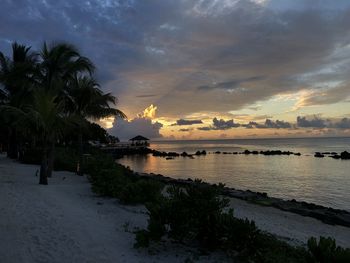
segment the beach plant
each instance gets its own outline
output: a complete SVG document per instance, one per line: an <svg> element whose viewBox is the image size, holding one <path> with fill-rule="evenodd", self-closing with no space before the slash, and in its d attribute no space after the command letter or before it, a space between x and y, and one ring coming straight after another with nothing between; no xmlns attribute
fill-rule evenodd
<svg viewBox="0 0 350 263"><path fill-rule="evenodd" d="M328 262L337 263L343 263L350 262L350 249L345 249L341 247L336 245L336 240L330 237L326 237L320 236L319 241L314 237L310 238L307 243L308 248L310 257L309 261L312 262L324 263Z"/></svg>
<svg viewBox="0 0 350 263"><path fill-rule="evenodd" d="M143 245L138 242L141 241L146 244L152 241L158 241L164 236L179 242L196 242L202 247L211 250L220 248L231 249L250 252L254 250L259 232L254 223L250 221L236 218L233 215L233 210L225 211L228 206L229 200L219 195L221 191L220 187L214 187L201 182L197 182L187 186L170 186L167 190L167 194L160 200L156 203L151 203L146 205L149 212L149 218L147 230L142 230L136 233L137 246ZM149 240L146 243L147 236Z"/></svg>
<svg viewBox="0 0 350 263"><path fill-rule="evenodd" d="M111 156L100 153L91 157L87 165L87 171L88 177L92 185L92 188L94 192L100 195L114 197L119 199L122 204L145 204L150 202L155 203L162 198L162 191L164 187L164 184L156 181L140 177L136 175L129 169L119 164L117 164Z"/></svg>

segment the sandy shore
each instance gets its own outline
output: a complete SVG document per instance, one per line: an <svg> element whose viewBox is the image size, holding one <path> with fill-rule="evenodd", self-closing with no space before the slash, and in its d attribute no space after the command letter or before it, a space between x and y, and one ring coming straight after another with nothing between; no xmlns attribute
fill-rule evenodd
<svg viewBox="0 0 350 263"><path fill-rule="evenodd" d="M35 176L38 166L18 164L0 155L0 262L127 262L183 262L186 258L194 256L195 250L182 247L175 244L160 245L156 251L140 250L133 249L134 235L131 231L136 227L144 228L147 222L146 209L141 206L123 206L115 200L97 197L91 192L89 183L85 177L79 177L69 172L55 172L49 180L49 186L38 186L38 177ZM315 219L305 217L269 207L263 207L251 204L241 200L232 199L231 203L237 216L255 220L260 228L287 239L292 238L292 242L300 244L306 241L308 237L322 235L333 236L339 244L345 247L350 247L350 228L326 225ZM198 262L222 262L222 255L199 256Z"/></svg>

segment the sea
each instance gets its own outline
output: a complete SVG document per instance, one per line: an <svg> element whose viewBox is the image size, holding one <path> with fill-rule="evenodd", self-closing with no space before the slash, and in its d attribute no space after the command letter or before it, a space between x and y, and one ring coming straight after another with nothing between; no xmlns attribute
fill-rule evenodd
<svg viewBox="0 0 350 263"><path fill-rule="evenodd" d="M206 150L207 155L197 156L193 159L182 157L178 157L171 160L150 155L140 155L126 156L118 160L118 162L138 172L153 173L171 177L185 179L189 178L194 179L198 178L210 183L223 183L227 186L238 189L265 192L270 196L288 200L292 199L309 202L329 207L350 211L350 160L337 160L329 157L319 158L314 157L314 152L335 152L350 151L350 138L331 138L250 139L210 140L166 141L151 142L150 148L162 151L166 151L194 153L198 150ZM276 150L300 152L302 156L286 155L269 156L261 155L250 155L212 154L217 151L226 152L240 152L246 150Z"/></svg>

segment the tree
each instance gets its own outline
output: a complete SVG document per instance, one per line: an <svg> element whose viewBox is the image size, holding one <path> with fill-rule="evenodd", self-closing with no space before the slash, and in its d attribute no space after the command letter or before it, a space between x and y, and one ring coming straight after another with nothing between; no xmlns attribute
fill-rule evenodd
<svg viewBox="0 0 350 263"><path fill-rule="evenodd" d="M68 91L67 112L69 112L77 124L79 133L78 137L79 153L79 168L78 174L83 176L83 129L87 119L92 119L94 120L111 116L126 118L126 115L121 111L110 106L116 104L116 98L109 93L105 94L99 89L99 86L93 78L86 76L79 77L77 75L69 87Z"/></svg>
<svg viewBox="0 0 350 263"><path fill-rule="evenodd" d="M12 44L12 58L7 57L0 51L0 102L4 105L8 105L20 108L31 98L35 84L35 78L38 67L37 66L37 54L30 51L31 48L24 45L20 45L16 42ZM19 147L18 132L11 122L8 122L8 157L17 159Z"/></svg>
<svg viewBox="0 0 350 263"><path fill-rule="evenodd" d="M88 58L81 56L77 49L73 45L62 43L55 44L49 47L45 42L39 56L41 60L40 67L40 86L45 89L49 90L55 94L57 103L65 103L69 101L67 97L68 90L76 75L83 74L91 75L94 70L94 65ZM50 146L48 160L49 164L48 175L50 178L53 168L55 142Z"/></svg>
<svg viewBox="0 0 350 263"><path fill-rule="evenodd" d="M15 120L14 123L15 126L23 126L28 128L40 138L42 146L42 159L40 169L40 177L39 184L47 185L49 151L50 147L62 133L64 128L65 117L62 115L63 111L63 103L57 103L56 101L57 97L50 91L42 89L38 89L34 91L33 102L24 106L22 108L6 105L0 107L0 112Z"/></svg>

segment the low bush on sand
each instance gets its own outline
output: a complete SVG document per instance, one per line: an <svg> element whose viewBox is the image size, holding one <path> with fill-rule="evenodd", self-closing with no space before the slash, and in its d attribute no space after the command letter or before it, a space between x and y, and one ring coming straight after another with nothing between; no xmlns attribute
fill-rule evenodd
<svg viewBox="0 0 350 263"><path fill-rule="evenodd" d="M102 155L91 156L87 166L87 174L92 186L93 191L101 195L118 198L123 204L145 204L149 202L156 202L162 196L161 192L164 187L164 184L150 179L144 179L137 176L129 169L115 162L111 157Z"/></svg>
<svg viewBox="0 0 350 263"><path fill-rule="evenodd" d="M237 262L281 262L286 263L291 262L330 262L341 263L350 262L350 250L337 247L333 239L321 237L318 244L314 237L309 240L307 248L301 247L294 247L270 234L260 231L253 222L246 219L240 219L235 217L232 209L228 209L229 199L220 196L221 186L211 186L197 181L193 184L186 186L171 186L167 188L167 193L155 202L146 204L149 214L148 227L144 229L136 231L136 240L135 247L147 247L153 242L158 242L163 238L186 244L196 244L201 248L209 251L219 249L224 251Z"/></svg>

